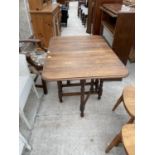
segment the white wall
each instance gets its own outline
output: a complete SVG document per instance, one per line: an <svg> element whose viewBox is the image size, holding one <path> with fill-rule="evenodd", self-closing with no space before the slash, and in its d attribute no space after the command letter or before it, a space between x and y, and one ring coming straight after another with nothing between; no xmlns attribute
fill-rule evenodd
<svg viewBox="0 0 155 155"><path fill-rule="evenodd" d="M31 25L30 20L29 11L28 0L19 0L19 38L22 39L26 39L28 38L33 34Z"/></svg>

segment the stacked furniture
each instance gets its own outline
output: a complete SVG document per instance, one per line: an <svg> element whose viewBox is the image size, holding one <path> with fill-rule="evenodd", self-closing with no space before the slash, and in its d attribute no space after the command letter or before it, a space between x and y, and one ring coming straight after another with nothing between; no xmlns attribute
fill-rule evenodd
<svg viewBox="0 0 155 155"><path fill-rule="evenodd" d="M61 15L62 13L61 18L61 25L65 24L67 28L67 23L69 15L68 14L68 7L67 7L64 5L62 5L61 8Z"/></svg>
<svg viewBox="0 0 155 155"><path fill-rule="evenodd" d="M130 117L128 121L125 126L127 126L127 130L128 128L129 130L128 125L129 124L134 123L135 117L135 90L134 86L130 85L132 86L129 86L125 87L122 94L114 106L112 110L112 111L116 111L115 110L120 104L121 103L123 102L124 107L126 111L129 115ZM127 143L126 142L126 136L132 136L131 134L134 132L130 131L126 133L126 127L124 127L123 127L122 131L124 131L124 128L125 128L125 132L123 132L123 133L124 141L122 141L122 133L121 131L119 132L108 146L105 151L107 153L115 146L119 146L117 145L121 142L124 142L125 146L126 146L126 150L128 155L134 155L134 134L132 139L132 137L130 137L131 139L132 140ZM131 143L132 147L132 149L128 149L128 147ZM133 129L135 127L133 127L134 125L133 124L131 128Z"/></svg>
<svg viewBox="0 0 155 155"><path fill-rule="evenodd" d="M134 45L134 35L135 27L134 29L135 21L135 9L132 7L128 7L130 6L134 6L133 3L128 3L128 6L125 6L123 0L90 0L88 3L88 13L87 28L86 32L92 34L99 35L103 35L105 39L124 64L126 64L129 57L129 55L133 57ZM132 53L132 54L129 53L133 52Z"/></svg>
<svg viewBox="0 0 155 155"><path fill-rule="evenodd" d="M29 4L31 19L34 35L36 39L40 39L42 41L43 45L43 46L48 47L49 39L54 36L59 36L61 32L61 28L60 24L61 18L61 13L60 6L57 2L57 4L52 4L51 1L45 0L29 0Z"/></svg>
<svg viewBox="0 0 155 155"><path fill-rule="evenodd" d="M129 57L129 54L134 44L134 35L135 27L134 29L135 23L135 8L131 7L121 4L103 4L101 8L101 20L100 33L105 39L110 46L115 52L124 64L126 64Z"/></svg>
<svg viewBox="0 0 155 155"><path fill-rule="evenodd" d="M78 13L77 11L78 16L80 16L81 10L81 5L85 5L86 4L86 0L79 0L78 3L78 11L77 9Z"/></svg>
<svg viewBox="0 0 155 155"><path fill-rule="evenodd" d="M85 0L83 1L79 1L78 4L78 15L81 19L82 20L82 24L86 26L88 14L88 2Z"/></svg>
<svg viewBox="0 0 155 155"><path fill-rule="evenodd" d="M57 2L63 5L64 5L69 8L69 0L57 0Z"/></svg>
<svg viewBox="0 0 155 155"><path fill-rule="evenodd" d="M116 3L118 4L122 4L123 0L89 0L88 3L88 20L87 29L87 33L91 33L95 35L99 35L100 33L101 17L101 12L100 7L104 4L112 4Z"/></svg>

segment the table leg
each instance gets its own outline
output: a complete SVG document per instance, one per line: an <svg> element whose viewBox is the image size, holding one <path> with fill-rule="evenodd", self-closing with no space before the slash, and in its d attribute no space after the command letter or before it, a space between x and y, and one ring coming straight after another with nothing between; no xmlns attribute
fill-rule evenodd
<svg viewBox="0 0 155 155"><path fill-rule="evenodd" d="M102 99L101 98L103 90L103 87L102 89L103 85L103 79L100 79L100 82L98 94L98 99Z"/></svg>
<svg viewBox="0 0 155 155"><path fill-rule="evenodd" d="M41 78L42 82L43 90L45 95L48 93L46 81L42 79Z"/></svg>
<svg viewBox="0 0 155 155"><path fill-rule="evenodd" d="M67 84L69 85L70 84L70 80L67 80Z"/></svg>
<svg viewBox="0 0 155 155"><path fill-rule="evenodd" d="M85 101L85 98L84 100L85 94L85 86L86 80L80 80L81 86L81 101L80 105L81 117L84 117Z"/></svg>
<svg viewBox="0 0 155 155"><path fill-rule="evenodd" d="M91 84L90 91L93 92L94 92L94 81L95 80L91 79Z"/></svg>
<svg viewBox="0 0 155 155"><path fill-rule="evenodd" d="M99 84L99 80L97 78L95 81L95 92L98 92Z"/></svg>
<svg viewBox="0 0 155 155"><path fill-rule="evenodd" d="M62 102L63 102L62 99L62 81L57 81L58 89L58 93L59 101Z"/></svg>

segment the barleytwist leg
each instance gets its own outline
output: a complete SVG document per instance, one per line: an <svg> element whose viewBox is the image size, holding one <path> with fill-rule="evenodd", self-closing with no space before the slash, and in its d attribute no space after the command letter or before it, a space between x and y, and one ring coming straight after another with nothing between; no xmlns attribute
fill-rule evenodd
<svg viewBox="0 0 155 155"><path fill-rule="evenodd" d="M85 98L84 100L85 94L85 86L86 80L80 80L81 86L81 101L80 105L81 117L84 117L85 101Z"/></svg>
<svg viewBox="0 0 155 155"><path fill-rule="evenodd" d="M103 87L102 89L103 85L103 79L100 79L100 82L98 94L98 99L102 99L101 98L103 90Z"/></svg>
<svg viewBox="0 0 155 155"><path fill-rule="evenodd" d="M59 101L62 102L63 102L62 99L62 81L57 81L58 89L58 93Z"/></svg>

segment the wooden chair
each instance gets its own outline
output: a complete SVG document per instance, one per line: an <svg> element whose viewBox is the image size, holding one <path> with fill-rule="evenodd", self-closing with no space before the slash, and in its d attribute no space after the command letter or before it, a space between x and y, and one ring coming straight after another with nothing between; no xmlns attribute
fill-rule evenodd
<svg viewBox="0 0 155 155"><path fill-rule="evenodd" d="M122 129L122 140L125 150L127 154L128 155L135 155L135 125L133 124L126 124L128 125L124 125Z"/></svg>
<svg viewBox="0 0 155 155"><path fill-rule="evenodd" d="M135 155L135 125L133 124L127 124L123 126L122 129L119 134L117 134L115 138L113 140L111 144L108 146L111 146L107 148L105 152L107 153L111 150L113 146L117 146L119 143L123 143L125 150L126 154L129 155Z"/></svg>
<svg viewBox="0 0 155 155"><path fill-rule="evenodd" d="M129 115L130 117L130 118L127 123L127 124L129 123L133 123L135 119L135 90L134 86L129 86L125 87L122 94L114 106L112 110L112 111L116 111L114 110L119 106L122 101L123 103L123 104L125 108L125 109ZM108 153L113 147L118 145L121 141L121 133L122 132L118 133L112 141L108 146L109 147L107 147L105 152Z"/></svg>
<svg viewBox="0 0 155 155"><path fill-rule="evenodd" d="M19 42L21 46L20 45L19 52L26 55L26 58L29 65L30 72L36 75L34 79L35 82L37 82L38 77L41 76L43 68L44 62L45 56L46 58L47 49L42 46L41 41L42 40L36 39L28 39L24 40L20 40ZM46 81L44 81L41 77L42 85L40 85L36 84L36 88L37 87L43 88L44 95L48 93L47 88ZM32 48L28 48L30 46ZM27 45L29 44L29 46Z"/></svg>
<svg viewBox="0 0 155 155"><path fill-rule="evenodd" d="M126 87L125 87L122 94L118 100L117 101L112 110L112 111L116 111L114 110L119 106L122 101L123 103L123 104L125 108L125 109L129 115L130 117L129 121L127 122L129 123L133 123L133 122L135 118L135 90L134 86L128 86Z"/></svg>

